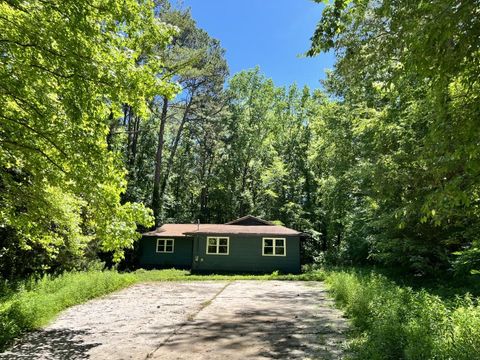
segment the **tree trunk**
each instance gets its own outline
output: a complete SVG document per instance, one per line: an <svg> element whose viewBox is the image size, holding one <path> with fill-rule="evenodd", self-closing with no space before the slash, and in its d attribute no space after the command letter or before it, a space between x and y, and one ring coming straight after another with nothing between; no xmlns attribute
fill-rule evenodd
<svg viewBox="0 0 480 360"><path fill-rule="evenodd" d="M109 131L106 138L107 145L107 149L110 150L112 150L113 140L114 134L116 130L117 126L117 122L114 118L113 112L111 109L109 116Z"/></svg>
<svg viewBox="0 0 480 360"><path fill-rule="evenodd" d="M132 126L133 112L131 108L132 107L128 107L128 112L126 111L124 116L124 120L126 123L128 118L127 135L127 160L130 165L131 151L132 137L133 133Z"/></svg>
<svg viewBox="0 0 480 360"><path fill-rule="evenodd" d="M205 222L211 222L211 215L209 205L209 189L211 176L213 165L215 158L215 154L212 150L212 154L210 157L210 161L207 167L207 175L205 179L204 180L205 198L202 200L204 201L203 206L203 213L205 217Z"/></svg>
<svg viewBox="0 0 480 360"><path fill-rule="evenodd" d="M130 171L134 170L137 154L137 150L138 138L140 127L140 117L135 115L132 127L131 141L130 152L129 165ZM132 119L129 120L132 121Z"/></svg>
<svg viewBox="0 0 480 360"><path fill-rule="evenodd" d="M156 156L155 170L152 199L152 208L154 215L155 221L155 225L158 226L159 224L159 219L161 204L160 193L161 171L163 155L164 137L165 127L167 118L168 106L168 99L164 97L159 129L158 136L158 140Z"/></svg>
<svg viewBox="0 0 480 360"><path fill-rule="evenodd" d="M247 183L247 179L249 168L249 160L247 160L244 167L243 167L241 184L240 197L240 201L239 212L238 216L242 216L246 215L247 207L248 203L247 205L245 198L244 199L244 194L246 190Z"/></svg>
<svg viewBox="0 0 480 360"><path fill-rule="evenodd" d="M168 181L169 175L171 171L178 146L188 115L192 103L192 99L191 97L185 108L185 110L175 138L172 147L169 158L167 163L167 167L162 177L161 185L160 190L160 206L164 205L163 204L163 199Z"/></svg>
<svg viewBox="0 0 480 360"><path fill-rule="evenodd" d="M201 187L201 191L199 199L199 211L198 216L202 223L206 222L204 216L204 211L206 204L206 196L207 196L205 184L205 178L207 174L206 167L207 169L207 152L205 148L204 148L202 153L200 162L199 166L201 170L200 169L200 174L199 183ZM203 139L204 144L208 143L206 140L207 135L205 132Z"/></svg>

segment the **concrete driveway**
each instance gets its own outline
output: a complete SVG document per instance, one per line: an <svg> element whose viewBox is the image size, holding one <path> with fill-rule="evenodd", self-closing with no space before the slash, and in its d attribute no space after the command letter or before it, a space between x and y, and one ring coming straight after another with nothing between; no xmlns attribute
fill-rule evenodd
<svg viewBox="0 0 480 360"><path fill-rule="evenodd" d="M66 310L48 328L29 334L7 352L0 355L0 359L270 359L341 359L346 322L327 297L323 284L318 282L244 280L228 282L223 281L165 282L139 284L107 296Z"/></svg>

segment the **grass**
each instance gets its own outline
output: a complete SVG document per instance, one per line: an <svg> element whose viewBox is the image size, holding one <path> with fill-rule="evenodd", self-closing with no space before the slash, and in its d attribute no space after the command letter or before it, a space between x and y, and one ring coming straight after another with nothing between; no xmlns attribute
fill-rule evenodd
<svg viewBox="0 0 480 360"><path fill-rule="evenodd" d="M69 307L106 294L135 283L136 279L133 274L122 274L112 271L92 271L88 272L67 273L54 278L47 276L36 282L28 281L17 286L16 291L9 290L0 300L0 350L14 339L24 332L42 327L50 321L60 312Z"/></svg>
<svg viewBox="0 0 480 360"><path fill-rule="evenodd" d="M168 270L139 270L129 273L120 273L116 271L94 271L66 273L57 277L46 276L37 281L25 281L14 286L0 283L0 351L23 333L45 326L63 310L69 307L112 292L140 282L161 281L235 280L322 280L325 273L319 271L298 275L282 275L275 273L264 275L193 275L188 271L170 269Z"/></svg>
<svg viewBox="0 0 480 360"><path fill-rule="evenodd" d="M480 359L480 307L478 299L465 291L471 288L477 296L478 283L438 282L428 282L402 277L392 278L378 271L347 269L314 270L300 275L283 275L276 273L264 275L196 275L186 271L170 269L166 270L139 270L129 273L119 273L115 271L96 271L69 273L54 278L47 276L38 281L26 281L14 287L0 284L0 350L24 332L39 328L47 324L66 308L140 282L166 281L233 280L325 280L337 306L344 310L352 324L349 347L352 359L383 359Z"/></svg>
<svg viewBox="0 0 480 360"><path fill-rule="evenodd" d="M274 272L270 274L257 275L247 274L192 274L187 270L168 269L164 270L147 270L141 269L132 273L139 282L152 281L192 281L215 280L306 280L323 280L325 274L322 270L310 271L310 272L297 275L293 275L289 274L285 275Z"/></svg>
<svg viewBox="0 0 480 360"><path fill-rule="evenodd" d="M424 288L401 285L380 273L350 270L327 271L325 280L339 307L343 309L353 325L350 344L351 357L355 359L449 359L480 359L480 309L478 298L472 297L469 293L453 296L455 285L442 284L439 291L436 287ZM438 294L448 294L443 296Z"/></svg>

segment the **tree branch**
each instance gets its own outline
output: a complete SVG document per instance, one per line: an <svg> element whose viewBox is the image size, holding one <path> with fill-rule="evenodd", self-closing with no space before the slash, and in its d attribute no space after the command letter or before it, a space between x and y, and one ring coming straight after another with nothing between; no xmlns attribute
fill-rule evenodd
<svg viewBox="0 0 480 360"><path fill-rule="evenodd" d="M67 172L49 156L43 151L39 148L23 144L22 144L4 139L0 139L0 143L4 143L12 145L17 147L22 148L36 152L42 155L49 162L65 174L67 174Z"/></svg>

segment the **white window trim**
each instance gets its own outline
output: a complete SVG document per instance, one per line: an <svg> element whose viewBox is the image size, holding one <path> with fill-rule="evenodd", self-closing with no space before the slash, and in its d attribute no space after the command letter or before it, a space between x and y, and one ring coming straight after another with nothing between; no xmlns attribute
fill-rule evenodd
<svg viewBox="0 0 480 360"><path fill-rule="evenodd" d="M229 255L229 244L230 238L225 236L213 236L211 237L207 237L206 242L206 254L209 255ZM227 239L227 253L219 253L219 247L220 239ZM216 251L218 252L212 253L208 251L209 244L209 240L212 239L216 239Z"/></svg>
<svg viewBox="0 0 480 360"><path fill-rule="evenodd" d="M158 238L156 244L156 253L174 253L174 249L175 243L174 239L160 238ZM165 241L165 243L163 247L163 249L166 249L167 245L167 241L171 241L172 243L172 251L159 251L159 242L161 241Z"/></svg>
<svg viewBox="0 0 480 360"><path fill-rule="evenodd" d="M264 237L262 239L262 256L286 256L287 252L287 243L286 238L265 237ZM276 254L276 240L283 240L284 242L284 254ZM265 254L265 240L273 240L273 244L272 242L273 248L273 254Z"/></svg>

